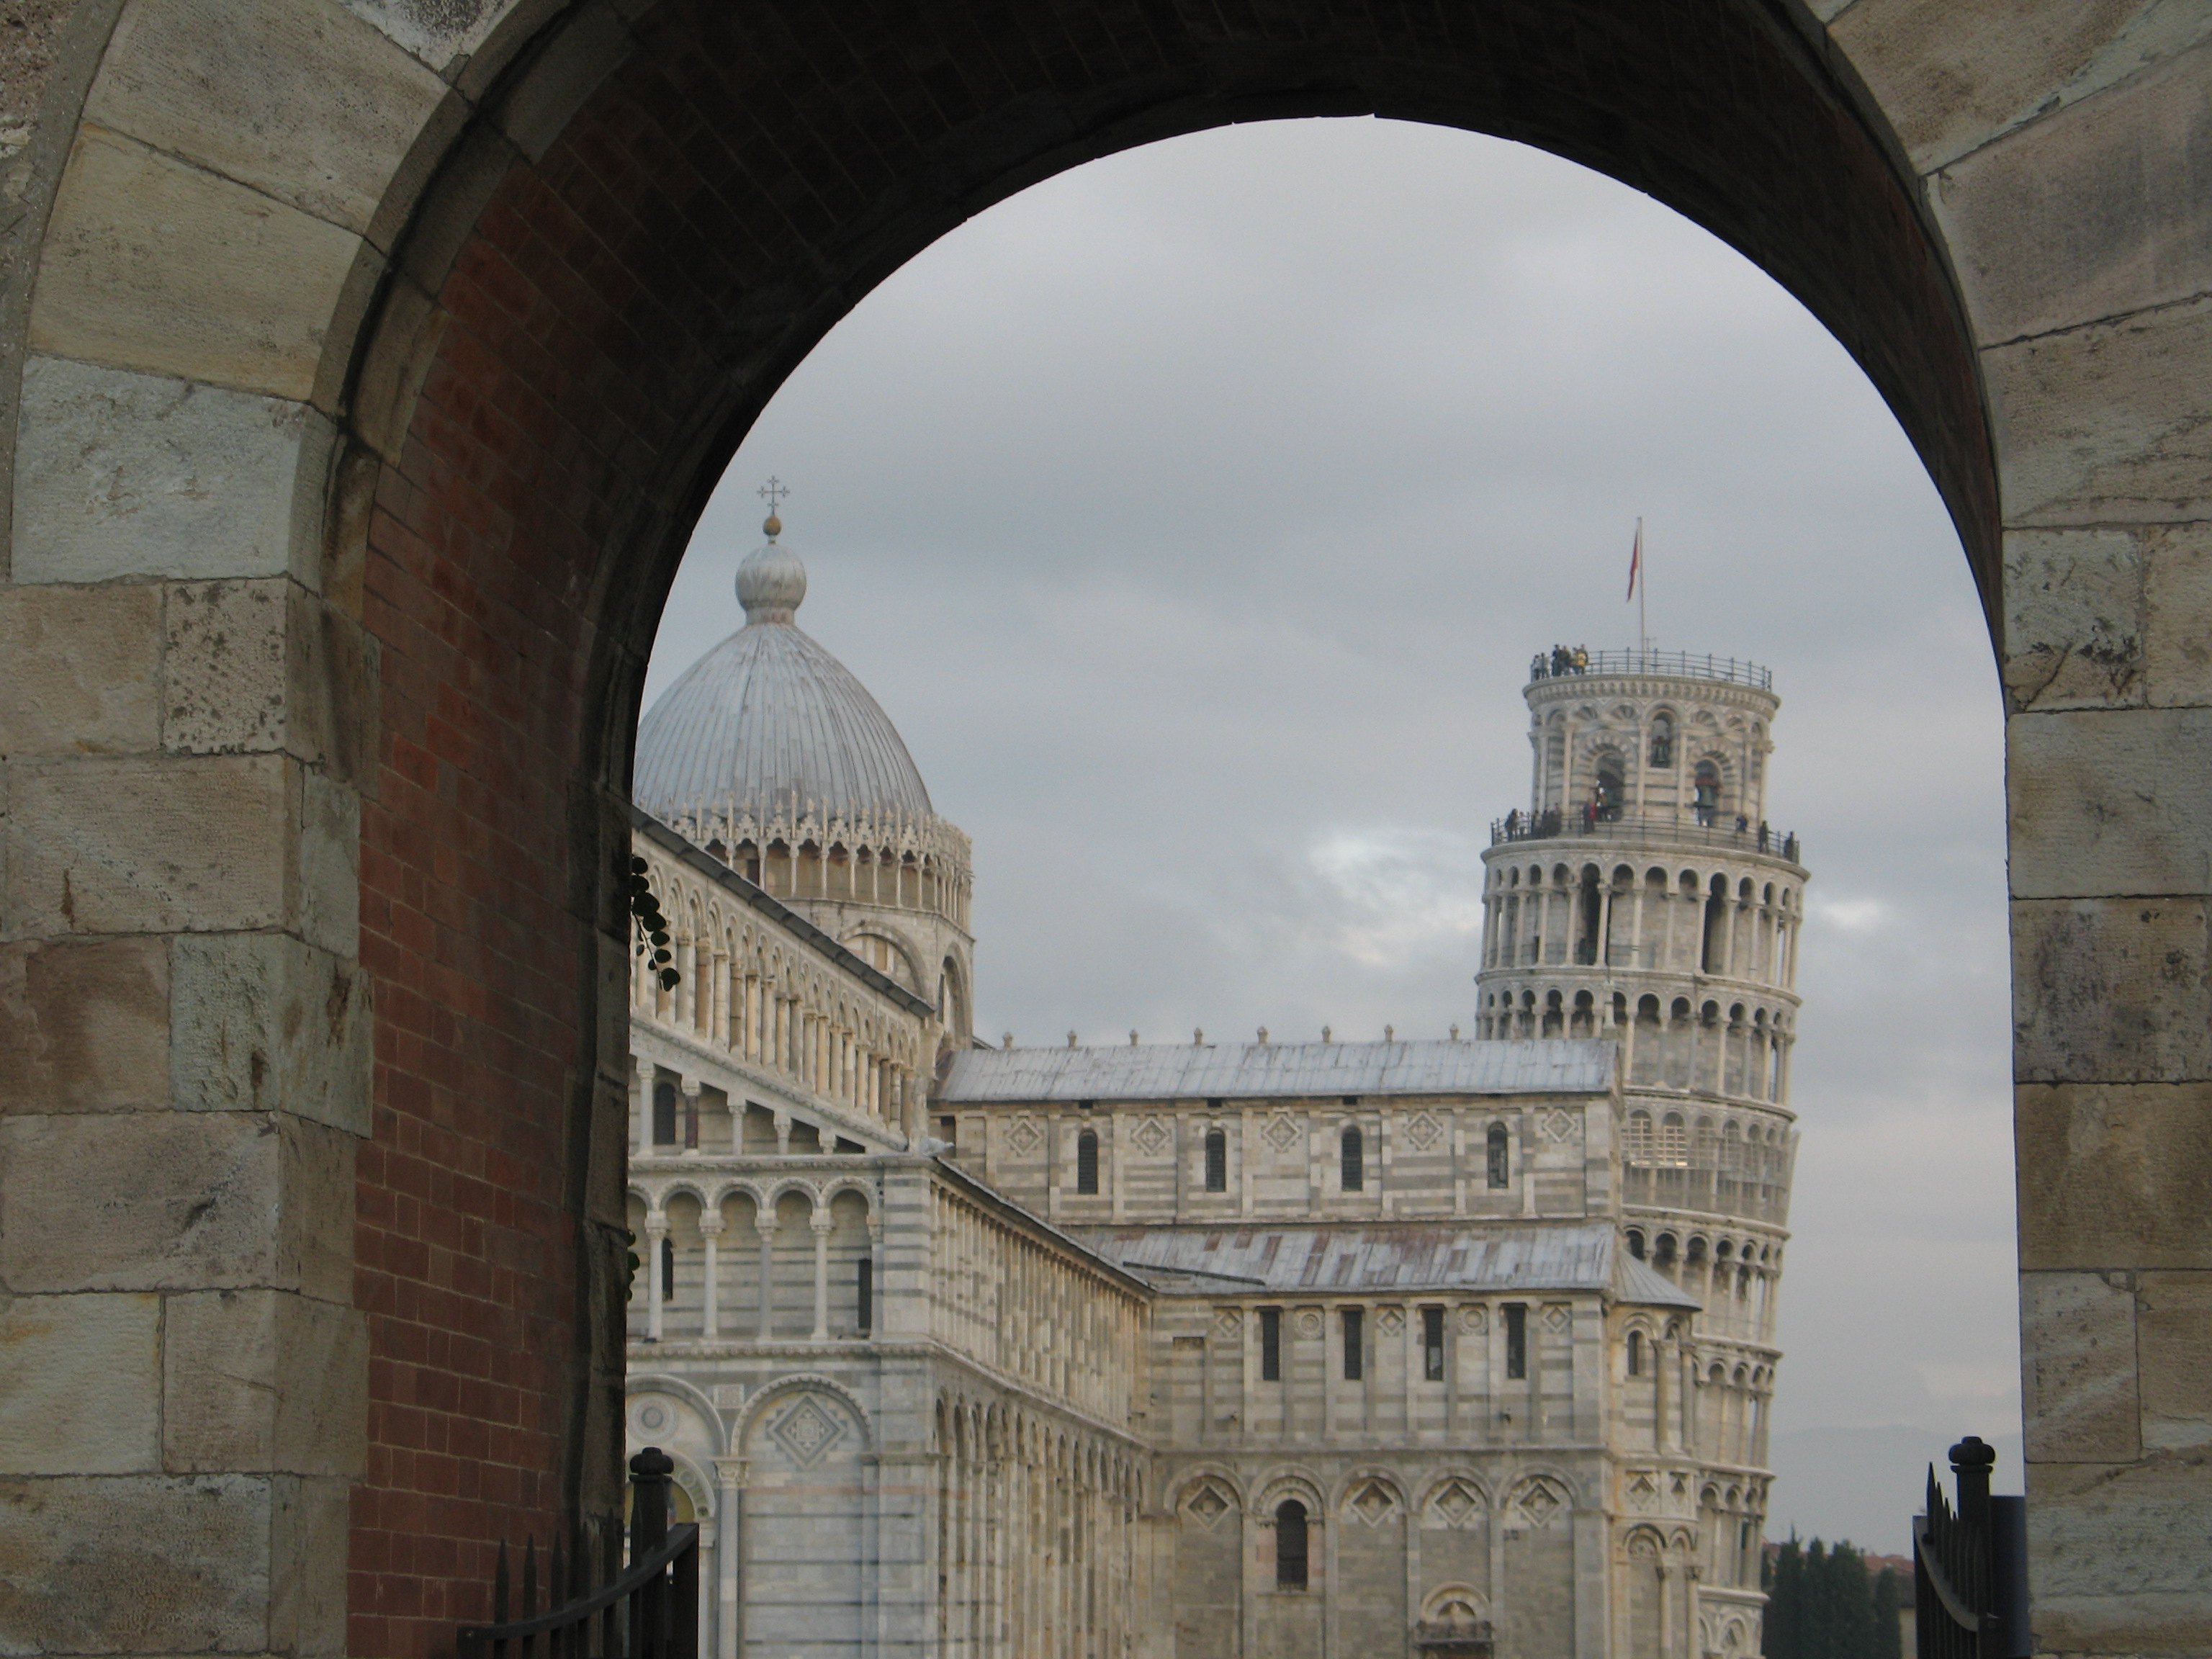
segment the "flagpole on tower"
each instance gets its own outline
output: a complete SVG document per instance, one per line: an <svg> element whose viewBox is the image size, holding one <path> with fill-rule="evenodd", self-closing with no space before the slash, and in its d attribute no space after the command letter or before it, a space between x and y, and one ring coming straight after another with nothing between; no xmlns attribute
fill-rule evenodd
<svg viewBox="0 0 2212 1659"><path fill-rule="evenodd" d="M1638 601L1639 629L1638 641L1639 659L1649 653L1649 641L1646 609L1646 594L1648 584L1644 569L1644 520L1639 514L1632 548L1627 597L1633 597Z"/></svg>

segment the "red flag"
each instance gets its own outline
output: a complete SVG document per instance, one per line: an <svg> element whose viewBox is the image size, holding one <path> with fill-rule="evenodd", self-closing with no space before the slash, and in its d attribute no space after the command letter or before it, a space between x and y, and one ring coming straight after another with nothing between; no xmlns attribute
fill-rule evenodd
<svg viewBox="0 0 2212 1659"><path fill-rule="evenodd" d="M1636 592L1637 583L1640 571L1642 522L1639 518L1637 528L1632 550L1627 591L1625 599L1634 598Z"/></svg>

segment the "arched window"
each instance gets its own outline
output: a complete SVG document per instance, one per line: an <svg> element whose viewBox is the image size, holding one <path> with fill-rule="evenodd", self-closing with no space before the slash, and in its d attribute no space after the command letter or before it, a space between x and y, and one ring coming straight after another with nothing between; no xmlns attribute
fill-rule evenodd
<svg viewBox="0 0 2212 1659"><path fill-rule="evenodd" d="M1294 1499L1286 1499L1276 1510L1276 1583L1279 1589L1305 1589L1308 1585L1308 1513L1304 1504Z"/></svg>
<svg viewBox="0 0 2212 1659"><path fill-rule="evenodd" d="M672 1239L664 1237L661 1242L661 1297L663 1301L673 1300L676 1255Z"/></svg>
<svg viewBox="0 0 2212 1659"><path fill-rule="evenodd" d="M656 1084L653 1091L653 1142L655 1146L672 1146L678 1141L677 1091L674 1083L664 1080Z"/></svg>
<svg viewBox="0 0 2212 1659"><path fill-rule="evenodd" d="M1078 1137L1076 1154L1076 1191L1080 1195L1096 1195L1098 1191L1098 1138L1095 1132L1085 1129Z"/></svg>
<svg viewBox="0 0 2212 1659"><path fill-rule="evenodd" d="M1631 1229L1626 1235L1627 1247L1632 1256L1639 1261L1646 1258L1646 1242L1644 1233L1639 1230Z"/></svg>
<svg viewBox="0 0 2212 1659"><path fill-rule="evenodd" d="M1674 724L1670 714L1662 712L1654 716L1651 725L1649 756L1649 764L1655 769L1670 768L1674 763Z"/></svg>
<svg viewBox="0 0 2212 1659"><path fill-rule="evenodd" d="M1348 1126L1342 1131L1340 1138L1340 1163L1342 1191L1358 1192L1364 1190L1364 1136L1357 1126Z"/></svg>
<svg viewBox="0 0 2212 1659"><path fill-rule="evenodd" d="M1206 1132L1204 1143L1205 1172L1205 1190L1212 1193L1226 1192L1226 1137L1224 1130L1216 1127Z"/></svg>
<svg viewBox="0 0 2212 1659"><path fill-rule="evenodd" d="M1644 1338L1640 1331L1632 1329L1628 1333L1626 1346L1626 1374L1631 1376L1642 1376Z"/></svg>
<svg viewBox="0 0 2212 1659"><path fill-rule="evenodd" d="M1608 753L1600 757L1596 763L1594 797L1594 816L1600 822L1615 822L1620 817L1626 797L1621 760L1617 755Z"/></svg>
<svg viewBox="0 0 2212 1659"><path fill-rule="evenodd" d="M1489 1127L1486 1136L1486 1174L1488 1188L1494 1190L1504 1189L1510 1183L1510 1145L1507 1129L1503 1123L1493 1122Z"/></svg>
<svg viewBox="0 0 2212 1659"><path fill-rule="evenodd" d="M1693 801L1698 823L1710 828L1715 822L1721 803L1721 778L1717 765L1714 762L1709 760L1698 763L1693 773Z"/></svg>

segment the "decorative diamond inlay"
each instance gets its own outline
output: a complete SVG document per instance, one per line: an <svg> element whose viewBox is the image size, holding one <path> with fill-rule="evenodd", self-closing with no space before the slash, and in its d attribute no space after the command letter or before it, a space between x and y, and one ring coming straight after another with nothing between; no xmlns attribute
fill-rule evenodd
<svg viewBox="0 0 2212 1659"><path fill-rule="evenodd" d="M1428 1506L1431 1517L1453 1528L1464 1528L1480 1514L1482 1504L1479 1492L1466 1481L1454 1479L1445 1482L1432 1493Z"/></svg>
<svg viewBox="0 0 2212 1659"><path fill-rule="evenodd" d="M1042 1131L1032 1120L1023 1118L1017 1121L1009 1131L1008 1140L1012 1151L1018 1155L1025 1156L1034 1152L1042 1139Z"/></svg>
<svg viewBox="0 0 2212 1659"><path fill-rule="evenodd" d="M1169 1139L1169 1131L1158 1118L1147 1118L1136 1131L1133 1139L1138 1147L1146 1153L1157 1155L1165 1146Z"/></svg>
<svg viewBox="0 0 2212 1659"><path fill-rule="evenodd" d="M1301 1131L1297 1122L1290 1116L1279 1115L1271 1120L1263 1133L1264 1139L1279 1153L1286 1153L1300 1137Z"/></svg>
<svg viewBox="0 0 2212 1659"><path fill-rule="evenodd" d="M1540 1477L1532 1480L1522 1487L1516 1498L1516 1508L1529 1526L1541 1529L1565 1506L1565 1495L1551 1482Z"/></svg>
<svg viewBox="0 0 2212 1659"><path fill-rule="evenodd" d="M1186 1510L1203 1528L1211 1530L1231 1506L1215 1486L1209 1484L1202 1486L1187 1503Z"/></svg>
<svg viewBox="0 0 2212 1659"><path fill-rule="evenodd" d="M1351 1498L1348 1506L1350 1512L1370 1527L1380 1527L1395 1510L1395 1501L1390 1492L1379 1482L1371 1480L1364 1484Z"/></svg>
<svg viewBox="0 0 2212 1659"><path fill-rule="evenodd" d="M780 1414L769 1428L768 1434L801 1468L811 1467L845 1436L845 1425L811 1395L803 1395Z"/></svg>
<svg viewBox="0 0 2212 1659"><path fill-rule="evenodd" d="M1577 1126L1576 1118L1564 1110L1555 1109L1542 1119L1540 1126L1546 1137L1556 1143L1564 1143L1574 1134Z"/></svg>
<svg viewBox="0 0 2212 1659"><path fill-rule="evenodd" d="M1401 1310L1387 1306L1379 1312L1376 1322L1378 1329L1382 1335L1395 1337L1401 1333L1405 1323L1404 1315Z"/></svg>
<svg viewBox="0 0 2212 1659"><path fill-rule="evenodd" d="M1431 1115L1425 1112L1417 1115L1407 1126L1407 1139L1416 1150L1425 1152L1434 1146L1442 1133L1440 1125Z"/></svg>
<svg viewBox="0 0 2212 1659"><path fill-rule="evenodd" d="M1630 1503L1638 1510L1648 1510L1654 1507L1659 1497L1659 1486L1652 1473L1648 1471L1638 1471L1632 1474L1627 1483L1627 1492Z"/></svg>
<svg viewBox="0 0 2212 1659"><path fill-rule="evenodd" d="M1554 1333L1564 1332L1571 1322L1571 1313L1565 1306L1559 1304L1553 1304L1546 1309L1543 1315L1543 1321L1547 1327Z"/></svg>

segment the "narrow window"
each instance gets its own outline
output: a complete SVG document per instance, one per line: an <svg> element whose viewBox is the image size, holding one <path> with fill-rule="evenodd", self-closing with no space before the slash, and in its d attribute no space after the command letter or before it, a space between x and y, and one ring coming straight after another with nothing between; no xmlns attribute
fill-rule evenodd
<svg viewBox="0 0 2212 1659"><path fill-rule="evenodd" d="M1308 1584L1308 1520L1306 1508L1296 1500L1285 1500L1276 1510L1276 1580L1279 1589L1305 1589Z"/></svg>
<svg viewBox="0 0 2212 1659"><path fill-rule="evenodd" d="M1640 1331L1632 1329L1628 1334L1626 1346L1626 1374L1631 1376L1642 1376L1644 1337Z"/></svg>
<svg viewBox="0 0 2212 1659"><path fill-rule="evenodd" d="M1077 1145L1076 1190L1080 1195L1095 1195L1098 1191L1098 1138L1095 1132L1085 1130L1079 1135Z"/></svg>
<svg viewBox="0 0 2212 1659"><path fill-rule="evenodd" d="M1359 1381L1364 1377L1364 1310L1358 1309L1344 1309L1341 1316L1343 1346L1343 1375L1346 1381Z"/></svg>
<svg viewBox="0 0 2212 1659"><path fill-rule="evenodd" d="M1342 1132L1340 1139L1341 1179L1342 1189L1346 1192L1358 1192L1364 1189L1364 1137L1358 1127L1347 1127Z"/></svg>
<svg viewBox="0 0 2212 1659"><path fill-rule="evenodd" d="M1424 1347L1424 1375L1426 1381L1437 1382L1443 1380L1445 1363L1444 1341L1444 1308L1433 1306L1422 1309Z"/></svg>
<svg viewBox="0 0 2212 1659"><path fill-rule="evenodd" d="M1513 1304L1505 1305L1502 1310L1505 1323L1505 1359L1506 1375L1509 1379L1524 1379L1527 1376L1527 1309L1525 1304Z"/></svg>
<svg viewBox="0 0 2212 1659"><path fill-rule="evenodd" d="M1281 1379L1281 1310L1275 1308L1259 1309L1261 1380L1273 1382Z"/></svg>
<svg viewBox="0 0 2212 1659"><path fill-rule="evenodd" d="M1494 1190L1504 1189L1509 1185L1509 1138L1505 1125L1494 1123L1489 1127L1486 1137L1486 1170L1488 1188Z"/></svg>
<svg viewBox="0 0 2212 1659"><path fill-rule="evenodd" d="M661 1295L664 1302L674 1299L675 1249L672 1239L664 1237L661 1243Z"/></svg>
<svg viewBox="0 0 2212 1659"><path fill-rule="evenodd" d="M1205 1190L1211 1193L1226 1192L1226 1132L1216 1127L1206 1133L1204 1146L1205 1168Z"/></svg>
<svg viewBox="0 0 2212 1659"><path fill-rule="evenodd" d="M674 1145L678 1137L677 1090L672 1083L663 1081L655 1085L653 1096L653 1143L657 1146Z"/></svg>
<svg viewBox="0 0 2212 1659"><path fill-rule="evenodd" d="M1674 757L1674 727L1672 719L1662 712L1655 716L1651 726L1649 763L1652 768L1668 768L1672 766Z"/></svg>
<svg viewBox="0 0 2212 1659"><path fill-rule="evenodd" d="M857 1329L865 1335L872 1330L872 1260L865 1255L858 1260L856 1272L857 1303Z"/></svg>
<svg viewBox="0 0 2212 1659"><path fill-rule="evenodd" d="M953 1116L943 1116L937 1119L939 1138L945 1143L943 1157L957 1157L957 1119Z"/></svg>

